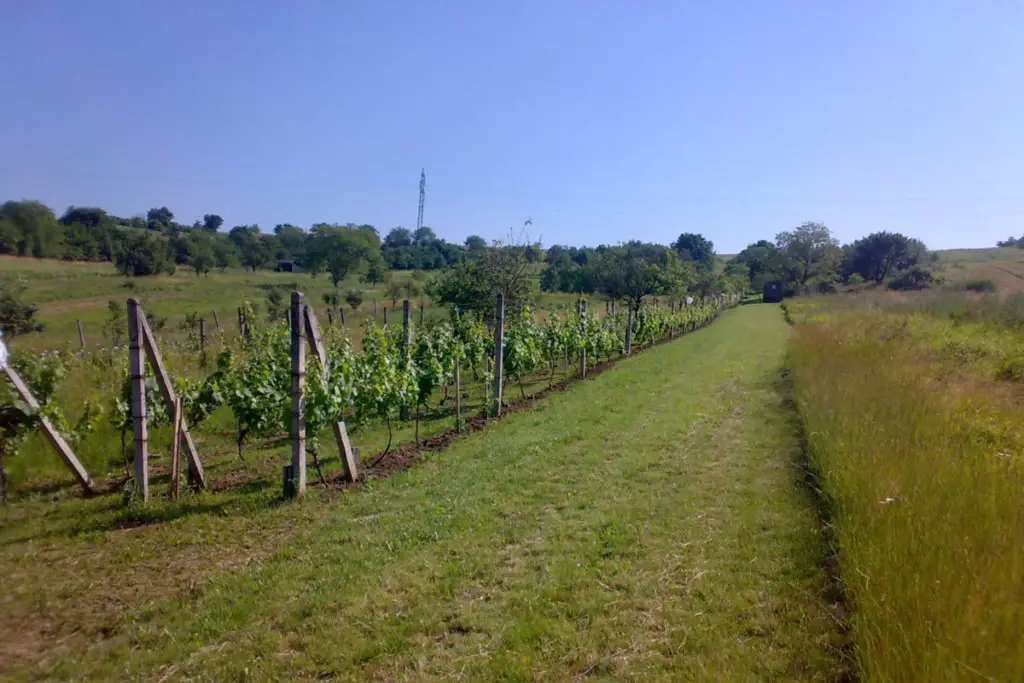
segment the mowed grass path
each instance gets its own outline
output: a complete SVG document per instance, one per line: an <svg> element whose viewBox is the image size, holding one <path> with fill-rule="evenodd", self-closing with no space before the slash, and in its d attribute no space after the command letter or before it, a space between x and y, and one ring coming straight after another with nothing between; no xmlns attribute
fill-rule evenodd
<svg viewBox="0 0 1024 683"><path fill-rule="evenodd" d="M122 618L104 637L49 656L4 663L12 679L46 675L59 678L158 680L433 680L830 680L844 669L834 650L843 638L824 598L828 579L819 565L826 547L812 502L799 483L798 444L777 386L789 331L774 306L748 306L728 313L714 326L649 351L462 440L409 471L328 500L315 499L252 515L275 550L241 568L224 570L173 596L125 607ZM188 519L175 521L179 540L166 548L168 556L190 552ZM118 570L130 580L132 567Z"/></svg>

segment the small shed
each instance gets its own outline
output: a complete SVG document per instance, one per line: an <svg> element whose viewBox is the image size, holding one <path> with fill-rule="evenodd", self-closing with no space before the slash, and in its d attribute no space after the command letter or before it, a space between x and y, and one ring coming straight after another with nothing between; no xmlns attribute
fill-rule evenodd
<svg viewBox="0 0 1024 683"><path fill-rule="evenodd" d="M302 272L302 268L296 261L290 260L282 260L277 262L277 265L274 272L279 272L298 273Z"/></svg>
<svg viewBox="0 0 1024 683"><path fill-rule="evenodd" d="M782 281L775 280L765 282L763 288L763 301L767 303L778 303L782 301L784 297L785 286Z"/></svg>

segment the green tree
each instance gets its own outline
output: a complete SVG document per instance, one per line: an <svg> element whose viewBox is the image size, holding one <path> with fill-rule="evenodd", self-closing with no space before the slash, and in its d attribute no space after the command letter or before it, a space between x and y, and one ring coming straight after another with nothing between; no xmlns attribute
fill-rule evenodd
<svg viewBox="0 0 1024 683"><path fill-rule="evenodd" d="M238 254L237 249L233 243L223 238L219 238L214 241L213 250L213 256L214 264L222 273L228 268L238 266Z"/></svg>
<svg viewBox="0 0 1024 683"><path fill-rule="evenodd" d="M25 286L10 277L0 279L0 330L7 338L42 330L43 326L37 319L38 307L34 304L24 300Z"/></svg>
<svg viewBox="0 0 1024 683"><path fill-rule="evenodd" d="M174 265L168 255L168 242L166 238L160 235L145 231L133 231L126 234L116 247L114 257L115 265L121 274L127 276L146 276L158 274L162 272L173 273Z"/></svg>
<svg viewBox="0 0 1024 683"><path fill-rule="evenodd" d="M386 283L385 290L385 296L390 299L393 307L397 304L397 300L403 296L403 284L395 279L391 279Z"/></svg>
<svg viewBox="0 0 1024 683"><path fill-rule="evenodd" d="M396 248L412 246L413 242L412 232L406 228L400 227L396 227L390 231L384 240L384 245L391 248Z"/></svg>
<svg viewBox="0 0 1024 683"><path fill-rule="evenodd" d="M676 252L659 245L649 244L634 241L621 246L607 248L600 256L597 268L599 291L612 299L625 299L634 310L639 310L642 300L648 296L665 294L680 289L692 276L688 265L683 263Z"/></svg>
<svg viewBox="0 0 1024 683"><path fill-rule="evenodd" d="M371 259L361 280L367 284L378 284L384 281L386 272L383 262L378 258L373 258L371 253Z"/></svg>
<svg viewBox="0 0 1024 683"><path fill-rule="evenodd" d="M891 273L904 270L917 264L927 256L927 250L921 242L898 233L884 232L876 232L854 242L850 247L846 263L846 271L858 274L866 280L880 283Z"/></svg>
<svg viewBox="0 0 1024 683"><path fill-rule="evenodd" d="M302 228L289 224L279 224L274 227L274 234L281 245L277 256L278 260L294 260L305 265L306 250L308 235Z"/></svg>
<svg viewBox="0 0 1024 683"><path fill-rule="evenodd" d="M353 289L347 291L345 299L353 312L357 312L363 301L363 292Z"/></svg>
<svg viewBox="0 0 1024 683"><path fill-rule="evenodd" d="M488 246L485 239L477 235L471 235L466 238L464 243L466 248L471 252L481 252Z"/></svg>
<svg viewBox="0 0 1024 683"><path fill-rule="evenodd" d="M708 273L714 271L716 264L716 257L713 243L701 235L693 233L682 233L672 245L672 247L683 261L694 263L698 273Z"/></svg>
<svg viewBox="0 0 1024 683"><path fill-rule="evenodd" d="M191 244L189 265L197 275L201 275L208 274L211 269L215 264L213 239L207 234L196 232L191 237L190 242Z"/></svg>
<svg viewBox="0 0 1024 683"><path fill-rule="evenodd" d="M371 262L379 257L380 249L380 240L375 230L371 226L337 225L319 224L314 226L310 234L308 262L311 271L327 270L333 284L336 288L352 272L365 262Z"/></svg>
<svg viewBox="0 0 1024 683"><path fill-rule="evenodd" d="M63 254L63 233L52 210L41 202L33 200L12 201L3 202L0 208L0 252L39 258L60 258Z"/></svg>
<svg viewBox="0 0 1024 683"><path fill-rule="evenodd" d="M778 280L788 283L795 281L796 268L786 255L777 248L774 243L767 240L761 240L749 245L730 261L729 266L733 268L744 267L751 288L756 292L762 291L765 283L774 280Z"/></svg>
<svg viewBox="0 0 1024 683"><path fill-rule="evenodd" d="M414 246L421 247L426 247L434 244L438 239L434 231L430 227L424 226L415 230L412 235L412 242Z"/></svg>
<svg viewBox="0 0 1024 683"><path fill-rule="evenodd" d="M163 232L170 232L175 226L174 219L174 215L167 207L151 208L147 213L147 228Z"/></svg>
<svg viewBox="0 0 1024 683"><path fill-rule="evenodd" d="M221 216L214 214L206 214L203 218L202 228L212 232L217 232L223 224L224 220Z"/></svg>
<svg viewBox="0 0 1024 683"><path fill-rule="evenodd" d="M91 228L111 225L115 222L107 213L104 209L93 207L80 207L70 206L60 219L60 223L66 226L78 224Z"/></svg>
<svg viewBox="0 0 1024 683"><path fill-rule="evenodd" d="M776 238L776 246L794 265L795 282L805 287L811 279L831 280L835 277L841 257L839 245L829 229L823 223L806 222L793 230L779 233Z"/></svg>

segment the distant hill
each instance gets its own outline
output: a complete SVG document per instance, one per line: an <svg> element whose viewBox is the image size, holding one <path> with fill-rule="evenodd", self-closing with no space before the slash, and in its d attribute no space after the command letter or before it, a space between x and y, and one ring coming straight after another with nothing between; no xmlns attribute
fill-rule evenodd
<svg viewBox="0 0 1024 683"><path fill-rule="evenodd" d="M941 274L952 284L976 280L990 280L997 284L999 292L1015 292L1024 291L1024 249L1014 247L1002 248L935 250L939 257Z"/></svg>

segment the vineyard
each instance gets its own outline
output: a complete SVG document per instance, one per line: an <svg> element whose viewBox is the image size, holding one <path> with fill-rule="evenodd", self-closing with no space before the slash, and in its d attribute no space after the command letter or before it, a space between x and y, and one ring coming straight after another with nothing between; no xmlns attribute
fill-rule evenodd
<svg viewBox="0 0 1024 683"><path fill-rule="evenodd" d="M143 317L145 339L135 333L131 303L124 338L132 344L82 353L14 354L9 363L39 404L39 409L5 417L0 466L5 500L10 486L31 490L32 466L18 452L28 439L35 439L34 461L50 456L42 453L38 433L43 419L77 452L89 455L82 464L105 476L122 461L127 477L108 479L106 488L121 486L129 498L148 499L147 434L154 433L154 443L173 443L171 450L187 452L190 483L197 488L207 486L200 461L205 443L229 435L239 464L255 446L274 444L290 433L299 492L305 487L305 454L310 455L318 484L357 479L355 450L348 447L348 431L356 438L374 430L387 433L385 446L360 466L373 470L393 452L398 425L411 427L413 444L421 442L421 424L429 421L432 433L463 430L472 416L497 417L513 395L524 400L627 354L703 326L736 300L723 297L694 302L654 302L623 312L588 313L584 301L572 309L539 313L527 306L505 312L501 304L489 326L478 316L456 313L415 326L408 301L400 324L363 323L358 349L345 328L332 322L321 329L310 306L293 304L288 320L258 320L252 305L240 309L239 326L243 333L210 349L200 326L174 351L169 372L160 358L158 341ZM155 469L153 475L167 475L176 494L179 465L177 458ZM342 473L325 471L335 455L325 446L334 431ZM69 401L61 386L70 377L75 377L75 401ZM104 489L86 474L77 478L88 492ZM144 371L143 346L156 373ZM304 354L306 337L316 353ZM285 480L286 492L296 483Z"/></svg>

